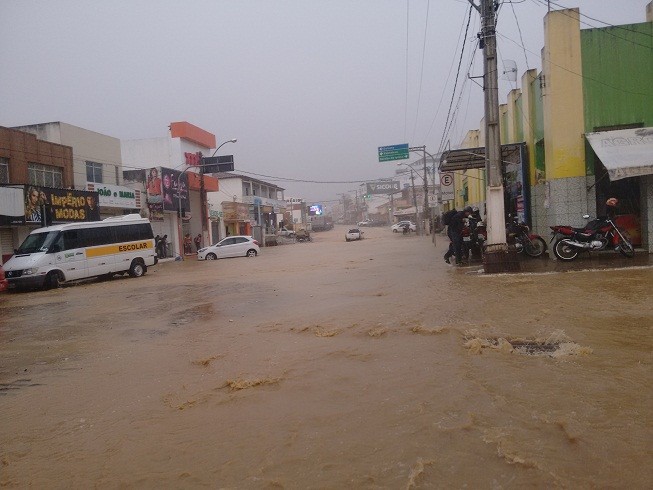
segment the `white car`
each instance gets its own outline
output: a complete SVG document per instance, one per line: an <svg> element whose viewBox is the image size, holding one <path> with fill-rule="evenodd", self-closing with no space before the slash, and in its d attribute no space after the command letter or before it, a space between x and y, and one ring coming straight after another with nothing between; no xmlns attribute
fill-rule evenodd
<svg viewBox="0 0 653 490"><path fill-rule="evenodd" d="M347 242L355 240L362 240L363 238L363 232L357 228L353 229L349 229L345 237Z"/></svg>
<svg viewBox="0 0 653 490"><path fill-rule="evenodd" d="M247 257L256 257L260 251L259 243L250 236L233 236L225 238L216 244L203 248L198 251L197 256L197 260L214 260L223 258L238 257L242 256Z"/></svg>
<svg viewBox="0 0 653 490"><path fill-rule="evenodd" d="M403 232L404 227L407 223L410 231L416 232L416 225L410 221L401 221L391 226L391 229L394 233Z"/></svg>
<svg viewBox="0 0 653 490"><path fill-rule="evenodd" d="M361 221L357 223L357 225L358 227L369 226L371 225L372 221L368 219Z"/></svg>

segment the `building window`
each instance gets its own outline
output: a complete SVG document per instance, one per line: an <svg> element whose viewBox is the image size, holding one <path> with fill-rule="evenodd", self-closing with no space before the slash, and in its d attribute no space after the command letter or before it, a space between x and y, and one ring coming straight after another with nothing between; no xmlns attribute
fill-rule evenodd
<svg viewBox="0 0 653 490"><path fill-rule="evenodd" d="M55 187L59 188L63 187L62 182L63 181L62 174L62 170L58 167L43 165L35 163L28 163L28 176L29 184L48 187Z"/></svg>
<svg viewBox="0 0 653 490"><path fill-rule="evenodd" d="M102 164L90 161L86 161L86 166L87 182L99 183L103 183L103 171Z"/></svg>
<svg viewBox="0 0 653 490"><path fill-rule="evenodd" d="M9 183L9 168L8 166L9 162L8 158L0 157L0 183Z"/></svg>

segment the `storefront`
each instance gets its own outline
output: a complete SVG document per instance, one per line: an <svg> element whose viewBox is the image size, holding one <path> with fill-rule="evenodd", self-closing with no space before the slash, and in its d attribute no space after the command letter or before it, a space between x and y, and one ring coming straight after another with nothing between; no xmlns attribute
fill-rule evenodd
<svg viewBox="0 0 653 490"><path fill-rule="evenodd" d="M595 177L597 214L606 214L605 201L613 196L619 200L617 211L617 224L628 232L634 245L639 246L645 243L651 244L651 219L653 212L651 208L653 191L650 177L653 173L653 127L635 128L587 133L586 138L591 148L587 159L593 163Z"/></svg>
<svg viewBox="0 0 653 490"><path fill-rule="evenodd" d="M251 235L252 229L250 219L250 207L248 203L232 202L227 201L222 203L223 220L224 222L227 236L242 235Z"/></svg>
<svg viewBox="0 0 653 490"><path fill-rule="evenodd" d="M13 252L33 229L58 223L73 222L96 221L100 219L98 192L54 188L31 185L5 185L0 187L0 208L2 212L0 216L0 251L3 263L11 256Z"/></svg>

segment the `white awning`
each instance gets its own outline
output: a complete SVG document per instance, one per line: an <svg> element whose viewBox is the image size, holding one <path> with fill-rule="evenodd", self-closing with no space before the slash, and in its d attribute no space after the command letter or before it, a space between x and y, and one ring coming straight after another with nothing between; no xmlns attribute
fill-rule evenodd
<svg viewBox="0 0 653 490"><path fill-rule="evenodd" d="M589 133L586 133L586 137L598 157L607 170L611 181L625 178L653 174L653 127L639 128Z"/></svg>

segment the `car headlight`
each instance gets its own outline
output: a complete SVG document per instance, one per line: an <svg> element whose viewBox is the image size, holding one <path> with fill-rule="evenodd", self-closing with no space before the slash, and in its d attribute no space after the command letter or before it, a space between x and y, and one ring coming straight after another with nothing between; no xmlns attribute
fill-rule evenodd
<svg viewBox="0 0 653 490"><path fill-rule="evenodd" d="M36 273L38 269L39 268L30 268L28 269L24 269L22 272L23 275L32 275Z"/></svg>
<svg viewBox="0 0 653 490"><path fill-rule="evenodd" d="M198 253L202 253L206 251L206 248L202 248L198 250Z"/></svg>

